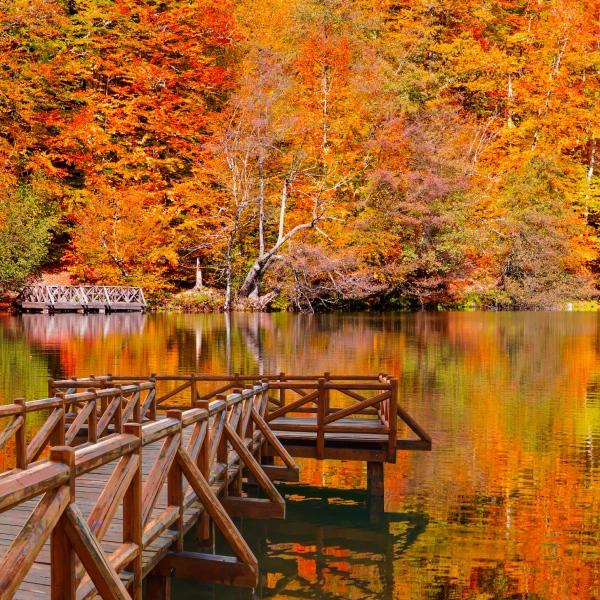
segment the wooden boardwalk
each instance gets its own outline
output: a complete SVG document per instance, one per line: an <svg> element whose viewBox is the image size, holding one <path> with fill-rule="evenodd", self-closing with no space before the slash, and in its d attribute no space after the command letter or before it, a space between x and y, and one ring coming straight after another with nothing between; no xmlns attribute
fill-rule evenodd
<svg viewBox="0 0 600 600"><path fill-rule="evenodd" d="M373 406L391 400L396 384L383 376L353 384L327 377L282 383L280 376L258 381L238 376L193 376L185 377L100 377L49 382L50 398L0 406L0 445L14 449L15 468L0 475L0 600L7 598L141 598L141 581L147 577L149 598L168 598L172 575L208 582L255 587L259 564L232 521L232 517L285 518L285 503L272 481L298 481L298 467L286 446L311 448L315 457L335 456L360 438L359 450L364 461L390 460L390 431L398 430ZM343 415L335 421L341 432L321 431L319 417L304 413L300 424L296 412L283 411L286 391L306 401L293 404L291 411L310 410L307 404L316 400L315 411L323 414L319 396L329 408L323 412L333 416L332 393L338 390L361 396L356 388L372 395L352 400L359 409L355 419L349 406L334 409ZM184 552L182 537L192 529L207 551L203 553ZM26 421L41 410L47 419L31 440L26 440ZM214 528L219 530L232 550L228 556L214 555ZM261 497L249 497L242 486L244 481L255 483L261 491Z"/></svg>
<svg viewBox="0 0 600 600"><path fill-rule="evenodd" d="M145 310L147 305L142 289L138 287L112 286L83 286L47 285L38 284L23 287L15 302L17 309L24 312L140 312Z"/></svg>
<svg viewBox="0 0 600 600"><path fill-rule="evenodd" d="M368 462L396 462L396 450L431 450L431 437L398 402L398 380L381 373L376 375L292 375L280 373L260 376L269 389L265 419L292 456L325 459L358 460ZM253 382L258 377L235 374L228 376L214 375L158 376L154 374L148 376L105 376L87 380L88 384L104 380L104 385L152 379L160 390L158 404L165 408L178 408L182 406L193 406L196 401L209 401L220 395ZM54 383L52 389L74 389L69 380ZM268 443L263 449L263 456L270 456Z"/></svg>

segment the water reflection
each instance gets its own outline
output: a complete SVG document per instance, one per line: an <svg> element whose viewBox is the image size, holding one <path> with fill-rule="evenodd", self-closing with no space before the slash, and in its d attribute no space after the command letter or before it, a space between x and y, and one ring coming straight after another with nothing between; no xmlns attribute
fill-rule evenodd
<svg viewBox="0 0 600 600"><path fill-rule="evenodd" d="M260 585L254 593L225 587L192 586L180 581L176 582L175 597L188 598L304 598L330 598L369 599L392 598L395 587L394 562L427 530L427 515L415 513L386 513L372 514L363 491L290 485L281 487L287 501L287 513L285 521L243 521L238 525L259 561L261 572ZM187 542L188 549L196 549L190 537ZM217 551L227 552L226 546L218 546Z"/></svg>
<svg viewBox="0 0 600 600"><path fill-rule="evenodd" d="M365 484L362 464L303 462L303 483L316 489L288 505L290 516L298 509L307 528L306 537L282 523L268 523L268 544L259 551L282 568L264 583L260 595L279 598L302 597L479 598L600 598L600 329L596 314L447 314L253 315L32 315L22 318L0 317L0 403L21 395L31 398L46 395L46 377L96 373L284 372L391 372L400 376L402 402L426 427L435 440L432 453L400 453L397 464L386 466L386 530L377 530L391 538L392 554L374 547L362 553L350 543L375 530L363 501L353 500L352 528L347 541L325 537L325 546L344 556L316 550L315 532L330 525L344 530L346 522L338 512L330 522L324 515L339 506L322 497L318 488L363 489ZM258 538L260 524L245 523L253 537ZM414 529L412 518L427 526ZM407 545L410 530L418 532ZM180 598L197 597L181 591Z"/></svg>

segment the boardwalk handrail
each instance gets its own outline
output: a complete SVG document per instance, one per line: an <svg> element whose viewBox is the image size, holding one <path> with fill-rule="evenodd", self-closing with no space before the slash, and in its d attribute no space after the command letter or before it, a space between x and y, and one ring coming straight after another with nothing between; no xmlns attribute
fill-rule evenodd
<svg viewBox="0 0 600 600"><path fill-rule="evenodd" d="M85 391L66 393L57 391L53 397L25 402L22 398L16 399L14 403L0 406L0 417L6 420L4 426L0 428L0 449L4 448L10 441L14 441L15 453L15 468L22 470L38 460L51 445L72 445L78 437L84 435L88 443L94 443L109 433L109 426L113 425L114 431L122 432L124 424L155 413L155 387L153 382L141 382L122 386L99 389L88 387ZM27 422L30 415L41 413L46 417L44 423L27 444L26 438Z"/></svg>
<svg viewBox="0 0 600 600"><path fill-rule="evenodd" d="M310 432L316 434L316 458L324 458L327 434L366 434L370 432L368 419L380 419L382 426L378 432L387 436L387 462L395 462L397 448L431 450L432 439L421 425L400 405L398 380L384 373L368 375L343 375L327 373L320 375L287 375L283 373L271 375L243 375L236 373L229 375L196 374L186 375L154 375L146 376L124 375L91 376L87 378L50 381L50 389L76 389L72 386L103 385L113 385L117 382L132 382L149 379L158 384L167 384L169 388L157 393L156 406L165 409L186 406L198 406L198 402L209 401L250 381L261 380L277 395L269 397L269 403L265 416L267 422L277 420L277 430L282 431ZM314 422L284 422L280 417L315 415ZM398 430L400 424L417 439L400 438ZM365 420L351 423L358 418ZM168 402L176 399L179 403Z"/></svg>
<svg viewBox="0 0 600 600"><path fill-rule="evenodd" d="M103 598L141 598L141 579L151 567L167 573L173 569L185 575L190 564L194 564L193 575L198 580L256 586L258 571L256 559L232 521L232 516L284 517L285 502L271 481L268 470L259 464L262 441L272 435L265 420L268 386L260 382L185 410L171 410L157 418L155 409L142 410L149 398L155 399L155 382L148 381L79 392L75 389L52 398L0 407L0 416L10 418L11 435L24 430L24 415L39 410L61 411L59 422L72 407L78 407L81 424L95 415L97 425L103 421L112 423L114 431L95 441L89 439L78 447L54 446L47 459L32 464L25 462L19 468L0 476L0 513L18 505L22 512L30 499L42 497L0 561L0 599L10 598L26 576L44 543L50 538L52 598L87 598L98 592ZM183 535L199 519L201 532L210 538L210 523L214 523L229 544L234 558L183 552ZM112 463L114 467L88 515L77 503L76 481ZM122 542L108 551L102 542L118 510L122 510ZM242 471L246 469L262 490L265 498L242 497ZM146 478L142 477L140 449L162 443ZM157 562L144 567L141 559L160 543L167 545ZM130 414L144 423L123 422L123 410L133 402L140 408ZM297 464L282 447L281 456L287 469L298 472ZM166 506L157 506L161 490L166 490ZM121 420L116 418L115 404L121 407ZM52 428L56 436L69 428Z"/></svg>
<svg viewBox="0 0 600 600"><path fill-rule="evenodd" d="M23 286L15 302L16 305L22 308L75 308L79 307L83 309L125 309L129 307L138 308L143 308L147 306L142 288L129 286L62 285L52 284L34 284Z"/></svg>

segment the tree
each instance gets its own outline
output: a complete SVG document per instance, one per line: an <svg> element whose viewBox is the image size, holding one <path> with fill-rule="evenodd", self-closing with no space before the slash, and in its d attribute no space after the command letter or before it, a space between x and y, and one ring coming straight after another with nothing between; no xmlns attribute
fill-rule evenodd
<svg viewBox="0 0 600 600"><path fill-rule="evenodd" d="M57 223L54 213L55 207L38 195L32 187L21 186L15 190L4 190L0 199L0 291L4 292L17 289L25 282L29 275L37 271L47 257L49 244L52 237L52 232Z"/></svg>

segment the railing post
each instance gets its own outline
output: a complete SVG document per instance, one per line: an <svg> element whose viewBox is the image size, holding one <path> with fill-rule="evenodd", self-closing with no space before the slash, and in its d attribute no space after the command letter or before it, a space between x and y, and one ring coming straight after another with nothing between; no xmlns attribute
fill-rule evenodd
<svg viewBox="0 0 600 600"><path fill-rule="evenodd" d="M196 534L197 540L201 547L213 549L214 544L214 526L205 507L197 523ZM206 481L210 481L210 475L211 469L210 460L211 434L209 425L210 423L210 417L207 417L207 428L197 459L197 465ZM208 401L199 401L199 404L205 404L208 409Z"/></svg>
<svg viewBox="0 0 600 600"><path fill-rule="evenodd" d="M267 378L262 378L261 381L262 384L267 386L263 392L260 405L257 409L258 413L264 418L266 419L268 411L269 394L270 384L270 380Z"/></svg>
<svg viewBox="0 0 600 600"><path fill-rule="evenodd" d="M27 453L26 430L27 416L25 398L15 398L15 404L21 405L21 414L23 421L15 435L16 455L16 468L21 469L27 469Z"/></svg>
<svg viewBox="0 0 600 600"><path fill-rule="evenodd" d="M52 440L54 446L65 446L65 436L66 414L66 405L65 396L64 392L56 392L55 397L62 399L62 415L53 433Z"/></svg>
<svg viewBox="0 0 600 600"><path fill-rule="evenodd" d="M93 405L88 418L88 441L91 443L97 443L97 394L95 388L88 388L87 391L93 394L94 398L89 401Z"/></svg>
<svg viewBox="0 0 600 600"><path fill-rule="evenodd" d="M66 529L66 517L61 516L51 534L50 548L51 594L51 600L76 600L76 558L74 549L69 540ZM74 448L66 446L57 446L50 449L50 460L62 463L69 467L71 472L69 481L70 495L70 503L75 501L75 476L74 472L75 458Z"/></svg>
<svg viewBox="0 0 600 600"><path fill-rule="evenodd" d="M196 384L196 377L194 373L192 373L191 378L191 392L190 390L191 398L191 407L194 408L196 407L197 399L198 396Z"/></svg>
<svg viewBox="0 0 600 600"><path fill-rule="evenodd" d="M137 423L141 423L141 391L138 383L138 390L133 392L134 404L132 417L133 421Z"/></svg>
<svg viewBox="0 0 600 600"><path fill-rule="evenodd" d="M157 413L157 402L156 404L157 396L157 391L156 387L157 383L156 374L152 373L150 377L150 381L154 384L154 388L151 391L154 395L148 411L148 418L153 421L156 421Z"/></svg>
<svg viewBox="0 0 600 600"><path fill-rule="evenodd" d="M115 433L121 433L124 431L123 416L123 405L122 386L117 384L116 388L118 389L119 401L116 412L115 411L114 423Z"/></svg>
<svg viewBox="0 0 600 600"><path fill-rule="evenodd" d="M179 511L179 517L170 528L177 531L177 538L174 544L174 550L178 552L183 551L183 528L184 506L183 485L182 472L177 459L174 459L170 467L167 477L167 487L168 505L178 507ZM179 433L180 439L180 447L182 444L182 411L178 410L168 410L166 414L167 418L179 420L180 426Z"/></svg>
<svg viewBox="0 0 600 600"><path fill-rule="evenodd" d="M285 406L286 398L286 391L283 386L280 389L280 399L279 397L280 407L281 407ZM282 383L286 381L285 377L285 373L281 372L280 371L279 377L279 381Z"/></svg>
<svg viewBox="0 0 600 600"><path fill-rule="evenodd" d="M228 449L227 438L224 432L223 432L219 441L216 460L224 466L223 473L224 488L227 489L229 479L228 468ZM216 399L227 401L227 395L218 394ZM227 413L230 408L226 405L224 409L225 413L224 417L227 422L228 417Z"/></svg>
<svg viewBox="0 0 600 600"><path fill-rule="evenodd" d="M397 429L398 412L397 408L398 404L398 379L394 377L389 379L390 385L390 397L388 401L387 415L389 431L388 448L388 462L396 463Z"/></svg>
<svg viewBox="0 0 600 600"><path fill-rule="evenodd" d="M317 459L324 459L325 451L325 434L324 430L325 424L325 419L326 399L325 378L319 378L318 383L317 421L317 430L316 449Z"/></svg>
<svg viewBox="0 0 600 600"><path fill-rule="evenodd" d="M142 514L142 480L141 461L142 447L141 443L142 427L139 423L129 423L124 426L125 433L133 435L140 439L140 446L133 452L137 457L137 470L123 499L123 543L135 543L140 551L129 566L129 570L135 575L131 584L130 591L133 600L142 600L142 561L143 543Z"/></svg>
<svg viewBox="0 0 600 600"><path fill-rule="evenodd" d="M324 412L325 416L328 416L330 412L330 390L329 388L325 388L325 392L324 396L325 406ZM330 377L330 372L325 372L324 374L324 378L327 383L329 383Z"/></svg>

